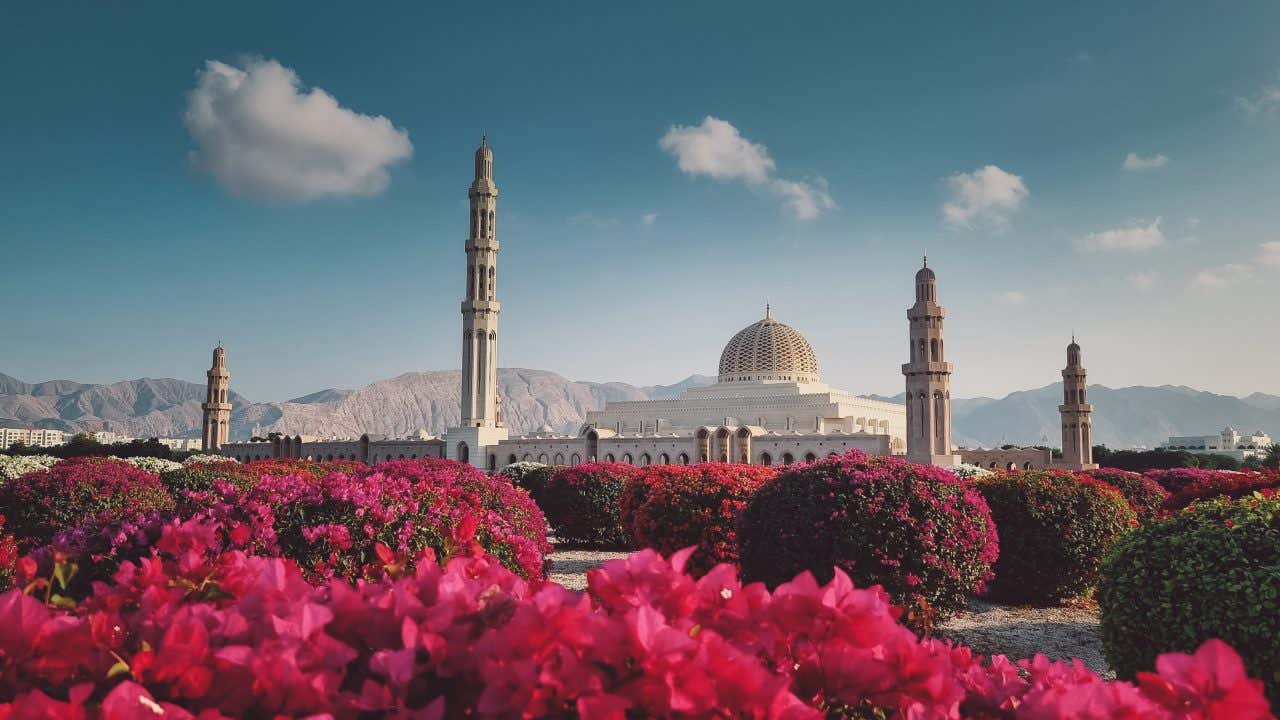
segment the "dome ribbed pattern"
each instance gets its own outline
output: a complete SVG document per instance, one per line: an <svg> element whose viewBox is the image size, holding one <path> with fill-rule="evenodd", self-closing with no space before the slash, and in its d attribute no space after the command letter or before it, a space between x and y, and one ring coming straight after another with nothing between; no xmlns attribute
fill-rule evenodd
<svg viewBox="0 0 1280 720"><path fill-rule="evenodd" d="M788 374L804 376L808 379L816 380L818 369L816 356L811 346L800 332L787 325L767 317L737 332L725 347L720 360L719 371L722 380L729 377L755 374L768 375Z"/></svg>

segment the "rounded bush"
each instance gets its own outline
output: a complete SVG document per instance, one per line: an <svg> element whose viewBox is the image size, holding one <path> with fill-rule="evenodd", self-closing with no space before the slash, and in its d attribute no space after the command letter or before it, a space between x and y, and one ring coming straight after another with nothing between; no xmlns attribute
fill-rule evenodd
<svg viewBox="0 0 1280 720"><path fill-rule="evenodd" d="M59 458L50 455L14 456L0 454L0 483L17 478L27 473L48 468L60 462Z"/></svg>
<svg viewBox="0 0 1280 720"><path fill-rule="evenodd" d="M407 460L381 463L372 468L361 465L352 473L335 471L313 478L304 474L263 474L248 488L214 483L214 493L224 493L211 517L232 528L232 542L263 552L277 552L298 562L310 577L377 578L391 560L386 553L395 554L394 564L409 566L428 548L439 561L484 550L527 579L542 579L548 547L546 520L527 494L499 478L491 477L469 465L448 460Z"/></svg>
<svg viewBox="0 0 1280 720"><path fill-rule="evenodd" d="M558 468L547 481L540 498L542 507L558 541L566 544L614 548L627 547L628 537L620 522L618 502L624 483L640 474L639 469L626 464L606 463L590 463L582 465Z"/></svg>
<svg viewBox="0 0 1280 720"><path fill-rule="evenodd" d="M777 474L772 468L745 464L704 463L694 466L652 466L645 469L640 477L628 482L624 490L620 510L634 546L652 548L667 556L687 547L697 546L687 565L690 572L701 575L719 563L738 563L738 522L748 500L753 493ZM627 507L636 500L640 500L633 508Z"/></svg>
<svg viewBox="0 0 1280 720"><path fill-rule="evenodd" d="M102 524L139 516L148 513L171 510L175 504L157 476L120 459L94 457L66 459L48 468L28 473L0 487L0 514L6 517L8 531L12 532L22 553L49 543L58 532L92 521Z"/></svg>
<svg viewBox="0 0 1280 720"><path fill-rule="evenodd" d="M1212 479L1223 474L1230 474L1225 471L1200 469L1196 468L1149 469L1143 474L1159 484L1168 492L1176 494L1185 487L1194 483Z"/></svg>
<svg viewBox="0 0 1280 720"><path fill-rule="evenodd" d="M1086 475L1118 489L1131 506L1140 522L1147 522L1155 518L1169 496L1169 492L1153 480L1139 473L1111 468L1102 468L1090 471Z"/></svg>
<svg viewBox="0 0 1280 720"><path fill-rule="evenodd" d="M216 483L225 481L242 490L248 490L256 484L259 476L247 466L236 462L200 463L161 473L161 480L180 507L189 501L199 505L202 501L199 495L213 491Z"/></svg>
<svg viewBox="0 0 1280 720"><path fill-rule="evenodd" d="M1104 562L1097 595L1100 607L1103 649L1111 665L1121 677L1133 677L1137 671L1148 668L1159 653L1195 647L1208 638L1222 638L1240 653L1250 673L1266 682L1272 703L1280 707L1280 499L1253 496L1235 500L1222 499L1204 503L1147 525L1121 539Z"/></svg>
<svg viewBox="0 0 1280 720"><path fill-rule="evenodd" d="M524 461L509 465L499 472L501 476L510 480L515 486L524 490L537 502L547 481L556 470L555 466L546 465L541 463Z"/></svg>
<svg viewBox="0 0 1280 720"><path fill-rule="evenodd" d="M1102 559L1113 544L1137 522L1136 515L1118 489L1085 475L1053 470L1033 470L998 474L972 483L985 499L999 531L1001 542L1000 556L994 567L995 577L989 587L990 596L999 600L1022 603L1053 603L1085 594L1094 586Z"/></svg>
<svg viewBox="0 0 1280 720"><path fill-rule="evenodd" d="M927 624L931 614L948 615L964 605L968 596L983 589L999 552L995 524L981 495L946 470L890 457L869 457L857 450L841 456L825 458L784 472L758 490L746 504L739 531L743 577L775 586L808 569L823 583L833 577L834 567L846 572L856 586L882 585L894 600L911 611L913 625Z"/></svg>

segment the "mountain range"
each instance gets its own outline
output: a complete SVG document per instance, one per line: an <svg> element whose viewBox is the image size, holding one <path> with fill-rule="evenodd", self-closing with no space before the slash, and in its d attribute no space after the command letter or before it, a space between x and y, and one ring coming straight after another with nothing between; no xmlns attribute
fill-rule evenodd
<svg viewBox="0 0 1280 720"><path fill-rule="evenodd" d="M435 435L459 421L460 371L410 372L356 389L326 389L284 402L252 402L232 391L232 438L239 439L275 431L321 436L352 437L365 432L402 437L422 430ZM54 428L70 432L108 430L132 437L198 437L204 385L173 379L142 379L101 385L59 380L30 384L0 373L0 426ZM1280 396L1256 393L1240 398L1178 386L1112 388L1093 384L1089 390L1094 413L1094 439L1111 447L1155 446L1171 435L1210 434L1230 424L1245 433L1259 429L1280 438ZM711 384L715 378L695 374L673 385L637 386L626 383L572 381L550 371L510 368L498 370L504 419L515 434L547 427L560 432L576 432L587 411L601 408L606 401L674 398L686 389ZM963 446L1058 444L1058 405L1062 394L1060 382L1045 387L1014 392L1002 398L983 397L953 400L954 443ZM868 397L901 402L902 395Z"/></svg>

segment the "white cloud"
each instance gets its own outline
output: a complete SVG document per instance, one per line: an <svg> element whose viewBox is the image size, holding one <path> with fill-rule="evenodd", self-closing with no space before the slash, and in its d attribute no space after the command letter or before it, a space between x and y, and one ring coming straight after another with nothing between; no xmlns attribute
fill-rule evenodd
<svg viewBox="0 0 1280 720"><path fill-rule="evenodd" d="M783 205L797 220L813 220L837 206L829 194L825 179L818 177L811 181L785 179L775 176L776 165L765 146L746 139L731 123L708 115L699 126L673 125L659 141L659 146L677 159L679 170L693 177L706 176L722 182L741 181L753 189L770 194L780 199Z"/></svg>
<svg viewBox="0 0 1280 720"><path fill-rule="evenodd" d="M1151 271L1141 271L1130 274L1126 277L1132 286L1139 290L1146 291L1152 289L1155 285L1159 277L1158 273Z"/></svg>
<svg viewBox="0 0 1280 720"><path fill-rule="evenodd" d="M1165 245L1167 241L1160 227L1161 218L1157 217L1150 225L1136 225L1108 230L1087 235L1077 242L1082 249L1089 251L1144 251Z"/></svg>
<svg viewBox="0 0 1280 720"><path fill-rule="evenodd" d="M1258 264L1270 267L1280 268L1280 241L1271 241L1260 244L1256 258Z"/></svg>
<svg viewBox="0 0 1280 720"><path fill-rule="evenodd" d="M1280 110L1280 85L1272 84L1266 84L1258 92L1249 97L1240 96L1235 99L1235 107L1249 117L1261 114L1273 114Z"/></svg>
<svg viewBox="0 0 1280 720"><path fill-rule="evenodd" d="M195 166L212 174L225 189L238 196L281 201L297 201L329 196L373 196L389 185L388 167L413 155L407 130L395 127L386 117L364 115L341 106L333 96L319 88L304 89L296 72L275 61L255 58L241 62L242 67L209 60L197 74L196 85L188 94L183 120L198 149L192 153Z"/></svg>
<svg viewBox="0 0 1280 720"><path fill-rule="evenodd" d="M1252 275L1252 269L1246 265L1233 263L1204 269L1196 273L1192 278L1191 285L1203 289L1220 289L1233 284Z"/></svg>
<svg viewBox="0 0 1280 720"><path fill-rule="evenodd" d="M994 298L997 302L1008 305L1019 305L1023 303L1028 299L1024 292L1017 290L1010 290L997 294Z"/></svg>
<svg viewBox="0 0 1280 720"><path fill-rule="evenodd" d="M642 224L646 226L653 226L658 218L658 213L647 213L642 216Z"/></svg>
<svg viewBox="0 0 1280 720"><path fill-rule="evenodd" d="M1017 210L1029 192L1021 177L1010 173L994 165L989 165L969 173L957 173L946 179L951 198L942 206L943 219L952 226L969 228L979 221L984 222L997 229L1001 229L1008 224L1008 215Z"/></svg>
<svg viewBox="0 0 1280 720"><path fill-rule="evenodd" d="M1161 154L1145 157L1139 155L1131 152L1126 157L1123 164L1124 169L1131 172L1139 172L1162 167L1169 162L1169 158Z"/></svg>

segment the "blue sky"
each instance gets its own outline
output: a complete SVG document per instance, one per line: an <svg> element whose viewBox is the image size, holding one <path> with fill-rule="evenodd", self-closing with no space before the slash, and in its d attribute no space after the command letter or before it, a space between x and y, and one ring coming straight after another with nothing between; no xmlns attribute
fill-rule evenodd
<svg viewBox="0 0 1280 720"><path fill-rule="evenodd" d="M957 396L998 395L1055 381L1071 331L1080 337L1093 381L1113 386L1174 383L1234 394L1280 391L1273 315L1280 288L1280 4L1236 3L1228 13L1204 3L872 6L735 2L643 4L602 13L597 4L389 4L358 10L299 3L135 4L107 9L49 3L10 11L0 33L5 122L0 123L0 371L31 381L59 378L104 382L144 376L201 379L214 341L227 344L234 388L254 400L280 400L327 387L353 387L406 371L457 367L470 153L487 130L500 191L501 364L553 370L573 379L671 383L693 372L713 374L722 344L772 302L776 317L804 331L817 351L825 381L860 393L898 391L912 276L924 251L939 275ZM210 117L192 119L192 97L216 100Z"/></svg>

